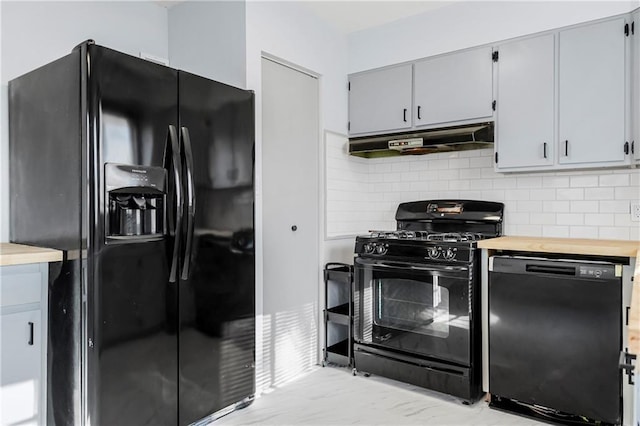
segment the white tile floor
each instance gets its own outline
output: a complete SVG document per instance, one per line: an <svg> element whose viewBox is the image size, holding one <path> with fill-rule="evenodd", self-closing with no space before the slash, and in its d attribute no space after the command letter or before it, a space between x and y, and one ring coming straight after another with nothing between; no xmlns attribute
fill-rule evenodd
<svg viewBox="0 0 640 426"><path fill-rule="evenodd" d="M354 377L350 369L330 366L315 368L308 374L260 396L247 408L239 410L217 420L214 425L421 425L544 425L532 420L492 409L482 400L471 406L463 405L459 400L414 386L375 376L365 377L361 374Z"/></svg>

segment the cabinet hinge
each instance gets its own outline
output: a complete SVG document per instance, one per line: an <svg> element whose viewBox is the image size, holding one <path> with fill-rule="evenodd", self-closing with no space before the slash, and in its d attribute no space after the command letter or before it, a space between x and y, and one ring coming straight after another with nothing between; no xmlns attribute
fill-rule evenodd
<svg viewBox="0 0 640 426"><path fill-rule="evenodd" d="M498 62L499 58L499 53L498 51L494 51L492 54L492 58L493 62Z"/></svg>
<svg viewBox="0 0 640 426"><path fill-rule="evenodd" d="M624 30L625 36L629 36L629 25L627 22L624 27Z"/></svg>
<svg viewBox="0 0 640 426"><path fill-rule="evenodd" d="M624 147L624 151L625 155L628 155L629 153L629 142L627 142L629 141L625 142Z"/></svg>
<svg viewBox="0 0 640 426"><path fill-rule="evenodd" d="M496 111L496 104L497 104L496 100L493 100L492 105L492 110L495 111Z"/></svg>
<svg viewBox="0 0 640 426"><path fill-rule="evenodd" d="M498 152L495 152L495 162L497 165L498 161Z"/></svg>

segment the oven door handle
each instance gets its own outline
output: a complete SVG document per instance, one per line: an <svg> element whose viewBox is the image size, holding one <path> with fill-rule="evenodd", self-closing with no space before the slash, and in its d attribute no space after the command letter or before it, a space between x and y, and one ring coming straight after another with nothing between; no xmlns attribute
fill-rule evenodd
<svg viewBox="0 0 640 426"><path fill-rule="evenodd" d="M444 266L440 265L418 266L414 264L401 262L395 262L376 260L361 258L355 258L355 263L367 266L376 266L391 269L408 269L425 272L465 272L469 270L469 268L465 266Z"/></svg>

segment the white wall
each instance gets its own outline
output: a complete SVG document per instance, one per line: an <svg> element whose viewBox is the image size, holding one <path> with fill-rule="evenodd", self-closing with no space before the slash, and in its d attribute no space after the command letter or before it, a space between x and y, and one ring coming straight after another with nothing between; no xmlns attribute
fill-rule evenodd
<svg viewBox="0 0 640 426"><path fill-rule="evenodd" d="M9 80L67 54L78 44L88 39L93 39L99 44L137 56L141 52L149 53L163 58L168 58L167 27L167 9L154 3L133 1L129 2L59 2L55 1L33 2L1 1L0 5L1 13L1 45L2 67L0 71L1 97L0 102L0 242L9 241L9 206L7 85Z"/></svg>
<svg viewBox="0 0 640 426"><path fill-rule="evenodd" d="M640 223L630 222L629 203L640 201L640 169L631 169L503 174L494 172L491 149L456 153L368 160L366 202L352 198L344 202L337 202L328 195L327 231L330 235L359 233L364 229L395 229L394 213L399 202L422 199L453 198L487 199L506 203L504 233L515 235L604 238L609 239L640 239ZM497 42L510 38L627 12L640 5L639 1L611 2L478 2L450 5L431 12L349 35L349 70L353 72L484 44ZM363 183L361 159L327 158L327 185L348 181Z"/></svg>
<svg viewBox="0 0 640 426"><path fill-rule="evenodd" d="M640 5L639 0L614 1L463 1L412 17L401 19L385 25L349 34L349 73L356 72L494 42L614 15L628 12Z"/></svg>
<svg viewBox="0 0 640 426"><path fill-rule="evenodd" d="M245 1L188 1L171 7L168 12L169 22L169 53L171 66L186 71L234 86L244 88L246 83L246 54Z"/></svg>
<svg viewBox="0 0 640 426"><path fill-rule="evenodd" d="M263 305L263 251L278 250L277 246L263 246L262 189L262 138L261 55L264 53L310 71L320 76L320 128L346 134L347 108L347 38L318 19L296 2L265 2L251 1L246 4L247 24L247 88L256 91L256 238L257 286L256 301L258 330L263 330L263 323L268 326L273 307ZM277 376L269 364L269 356L274 340L266 335L258 335L256 352L257 356L257 366L258 392L275 383L282 383L285 378ZM312 324L321 324L320 318L311 318L302 303L297 309L299 314L296 318L305 318ZM308 356L291 357L304 360L300 365L291 365L291 371L296 371L310 367ZM316 313L320 307L319 292L322 275L318 267L318 294L314 295ZM291 348L302 352L309 342L292 342ZM278 283L270 283L269 291L278 292L287 290L278 287ZM307 153L321 161L321 146L317 151ZM322 333L315 325L310 331L318 336ZM315 188L309 188L310 191L318 191L318 198L323 192ZM279 351L287 349L275 348L277 357ZM317 140L324 141L320 133ZM283 358L292 355L283 353ZM310 361L314 363L318 360L314 358Z"/></svg>

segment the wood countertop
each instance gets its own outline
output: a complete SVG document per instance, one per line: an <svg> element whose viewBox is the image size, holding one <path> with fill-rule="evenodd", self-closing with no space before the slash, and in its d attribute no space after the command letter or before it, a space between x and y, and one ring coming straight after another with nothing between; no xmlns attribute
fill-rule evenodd
<svg viewBox="0 0 640 426"><path fill-rule="evenodd" d="M513 236L505 236L496 238L484 240L478 242L478 247L484 249L507 250L546 253L554 253L611 256L618 257L636 257L640 247L640 241L612 240L586 239L562 238L527 237Z"/></svg>
<svg viewBox="0 0 640 426"><path fill-rule="evenodd" d="M63 260L63 252L58 250L10 243L0 243L0 266L5 266L34 263L53 262Z"/></svg>

